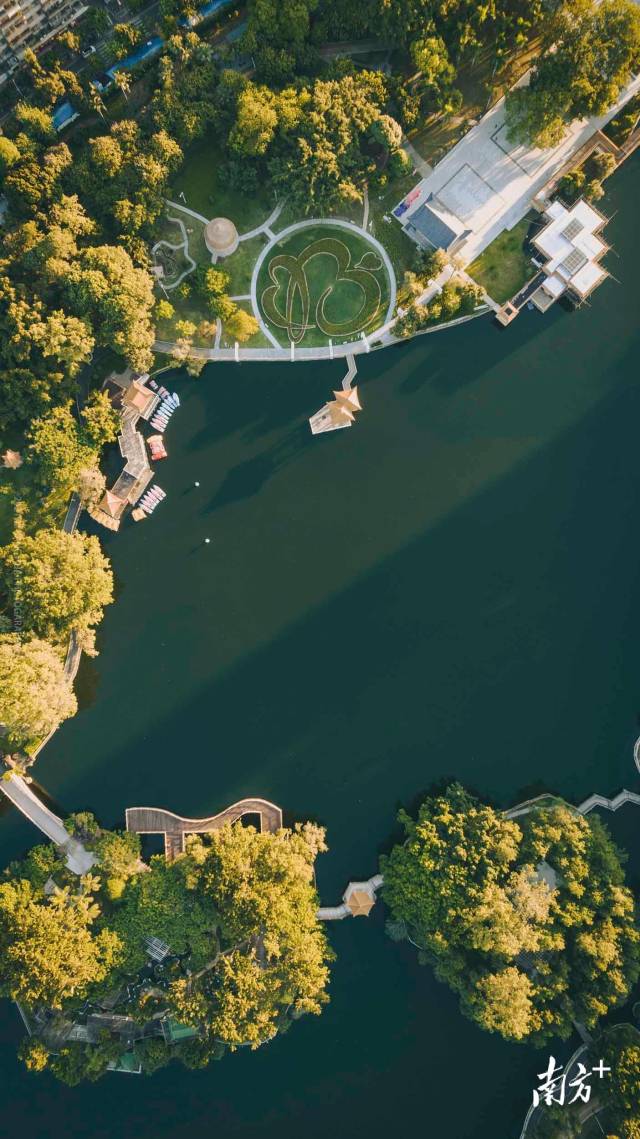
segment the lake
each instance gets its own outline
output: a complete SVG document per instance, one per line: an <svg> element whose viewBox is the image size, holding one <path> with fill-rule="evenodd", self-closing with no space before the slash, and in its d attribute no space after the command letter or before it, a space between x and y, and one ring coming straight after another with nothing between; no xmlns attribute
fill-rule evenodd
<svg viewBox="0 0 640 1139"><path fill-rule="evenodd" d="M186 815L210 815L244 795L261 795L282 805L287 820L313 818L326 825L330 850L317 864L322 904L337 904L347 881L376 873L378 855L396 834L395 812L437 781L453 775L503 807L545 787L574 799L639 786L632 755L640 708L637 643L640 626L639 352L638 297L640 164L636 157L607 185L609 267L614 275L580 312L525 313L504 332L486 318L357 360L363 411L352 429L313 439L306 420L341 383L344 364L213 365L197 380L175 380L183 402L166 434L170 458L156 470L168 497L150 520L102 535L117 577L117 598L100 629L98 660L84 661L78 682L84 710L60 730L38 760L36 775L62 811L91 808L106 825L122 826L127 805L162 806ZM516 1139L546 1056L482 1033L459 1015L455 998L417 963L412 949L386 939L381 904L369 919L331 923L330 936L337 953L328 1008L254 1054L244 1050L196 1074L174 1066L148 1079L108 1075L98 1084L71 1089L25 1071L13 1057L21 1028L16 1008L5 1002L0 1014L4 1134L11 1139L70 1135L84 1139L191 1139L194 1134L255 1139L378 1137L401 1133L458 1139ZM38 835L6 805L0 827L2 859L18 856Z"/></svg>

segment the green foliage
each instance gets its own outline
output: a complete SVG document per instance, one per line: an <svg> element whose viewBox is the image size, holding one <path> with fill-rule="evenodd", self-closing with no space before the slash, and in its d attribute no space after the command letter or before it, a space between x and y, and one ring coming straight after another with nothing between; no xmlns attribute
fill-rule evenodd
<svg viewBox="0 0 640 1139"><path fill-rule="evenodd" d="M142 36L140 28L132 24L119 23L114 25L112 36L112 44L118 59L125 57L140 43Z"/></svg>
<svg viewBox="0 0 640 1139"><path fill-rule="evenodd" d="M640 1100L640 1034L636 1028L629 1025L622 1025L605 1031L598 1044L604 1063L612 1069L608 1081L608 1107L614 1124L622 1139L638 1139L638 1104Z"/></svg>
<svg viewBox="0 0 640 1139"><path fill-rule="evenodd" d="M414 302L405 314L397 320L394 329L396 335L404 337L411 335L434 324L455 319L473 312L482 299L483 293L481 288L468 282L460 283L449 281L442 288L441 292L431 300L427 307Z"/></svg>
<svg viewBox="0 0 640 1139"><path fill-rule="evenodd" d="M144 942L145 936L156 936L169 945L173 953L184 953L191 949L194 965L200 964L215 952L217 920L214 907L196 891L196 883L190 875L189 861L182 858L168 864L162 857L152 858L150 871L130 878L120 904L110 920L110 926L117 931L125 946L124 970L128 973L142 967L146 960Z"/></svg>
<svg viewBox="0 0 640 1139"><path fill-rule="evenodd" d="M0 723L9 748L24 748L31 742L44 738L64 720L75 714L77 707L76 699L71 685L64 675L63 664L59 653L44 640L23 638L16 634L0 635Z"/></svg>
<svg viewBox="0 0 640 1139"><path fill-rule="evenodd" d="M85 432L92 445L100 450L105 444L115 441L119 426L119 416L111 403L106 392L94 391L90 395L81 413Z"/></svg>
<svg viewBox="0 0 640 1139"><path fill-rule="evenodd" d="M48 1066L49 1056L47 1048L35 1037L25 1037L22 1042L18 1050L18 1057L22 1060L29 1071L38 1072L43 1071Z"/></svg>
<svg viewBox="0 0 640 1139"><path fill-rule="evenodd" d="M101 400L94 400L88 406L89 423L82 429L72 413L70 405L53 408L48 415L33 421L29 435L29 456L34 466L34 474L42 495L44 510L49 513L59 511L67 501L72 491L79 490L82 472L98 469L98 446L101 442L100 415L108 415ZM97 415L95 429L91 427L93 415ZM95 430L96 444L93 436Z"/></svg>
<svg viewBox="0 0 640 1139"><path fill-rule="evenodd" d="M31 1007L43 1003L49 1007L60 1008L67 999L86 994L89 985L103 980L122 952L119 940L110 930L94 933L91 927L97 915L91 894L73 894L67 889L57 891L45 899L25 878L0 883L0 992Z"/></svg>
<svg viewBox="0 0 640 1139"><path fill-rule="evenodd" d="M506 107L509 136L517 142L545 147L553 146L562 138L567 124L575 119L601 114L613 104L640 63L640 12L632 0L604 0L599 6L589 0L561 7L549 29L549 41L554 43L554 51L544 51L536 63L528 86L515 88L507 95Z"/></svg>
<svg viewBox="0 0 640 1139"><path fill-rule="evenodd" d="M79 533L69 534L56 529L42 529L33 537L23 537L4 550L3 579L9 592L20 599L25 630L54 644L65 645L72 630L84 638L101 619L103 607L112 601L113 580L107 559L103 556L97 539Z"/></svg>
<svg viewBox="0 0 640 1139"><path fill-rule="evenodd" d="M250 313L240 307L235 307L235 310L225 317L225 328L227 333L232 339L236 340L240 343L244 343L259 331L259 324L256 318Z"/></svg>
<svg viewBox="0 0 640 1139"><path fill-rule="evenodd" d="M625 885L619 857L603 825L595 818L588 820L561 806L535 810L519 824L480 804L455 784L443 795L424 801L416 821L400 812L407 839L380 862L384 875L384 895L396 920L404 921L426 958L434 964L437 975L460 993L462 1010L484 1027L512 1039L545 1040L553 1035L569 1036L575 1019L591 1027L611 1008L624 1002L640 971L633 899ZM539 868L547 866L556 874L555 885L548 885Z"/></svg>

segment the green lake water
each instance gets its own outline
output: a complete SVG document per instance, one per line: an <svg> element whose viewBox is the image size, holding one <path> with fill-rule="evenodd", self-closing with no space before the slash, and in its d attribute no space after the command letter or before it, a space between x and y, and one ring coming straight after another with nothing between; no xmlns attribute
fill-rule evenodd
<svg viewBox="0 0 640 1139"><path fill-rule="evenodd" d="M107 825L122 825L126 805L163 806L187 815L210 815L243 795L262 795L282 805L289 819L315 817L327 826L330 851L317 864L322 903L336 904L348 879L371 875L394 832L396 809L445 776L456 776L502 806L545 786L575 799L639 785L631 757L640 708L638 666L640 537L638 296L640 164L635 159L616 176L607 198L613 279L579 312L525 313L505 332L484 319L358 360L363 411L353 430L313 439L306 422L344 375L344 365L213 366L197 381L176 381L184 404L166 432L170 457L156 472L169 497L151 519L104 538L117 575L117 600L102 625L99 659L83 663L79 681L84 710L59 732L38 760L37 776L61 810L91 808ZM516 1139L544 1056L481 1033L459 1015L455 1000L407 948L385 938L380 904L371 919L331 924L336 954L328 1008L254 1054L244 1050L196 1074L174 1066L149 1079L108 1075L98 1084L68 1090L47 1076L29 1076L13 1058L21 1027L14 1007L3 1005L0 1020L3 1134L9 1138L182 1139L196 1135L256 1139L420 1135L434 1139ZM28 823L5 805L0 822L0 855L6 861L38 838ZM631 842L639 824L627 813L614 820Z"/></svg>

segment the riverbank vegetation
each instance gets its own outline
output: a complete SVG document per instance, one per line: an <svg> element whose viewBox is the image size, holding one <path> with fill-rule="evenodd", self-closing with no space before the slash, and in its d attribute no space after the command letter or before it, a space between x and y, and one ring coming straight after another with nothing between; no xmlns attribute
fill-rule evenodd
<svg viewBox="0 0 640 1139"><path fill-rule="evenodd" d="M640 973L639 933L636 927L634 899L625 884L620 855L603 824L595 817L585 818L564 805L535 809L513 821L475 799L456 783L443 794L425 799L415 820L402 811L399 817L407 838L380 861L384 880L384 898L391 910L390 934L409 938L419 949L421 960L434 966L437 977L458 992L462 1011L482 1027L511 1040L530 1040L540 1045L553 1037L569 1037L577 1021L592 1029L609 1010L624 1003Z"/></svg>
<svg viewBox="0 0 640 1139"><path fill-rule="evenodd" d="M197 1068L244 1044L256 1049L305 1013L319 1014L326 1001L331 951L316 916L317 898L313 881L314 858L325 849L324 830L311 824L267 834L236 824L202 837L189 837L186 852L169 863L161 856L142 863L137 835L105 831L86 812L69 820L69 829L95 851L98 861L92 873L80 879L71 875L52 846L35 847L24 861L10 865L0 880L0 992L20 1003L32 1031L20 1053L31 1070L47 1068L70 1085L96 1078L127 1054L148 1073L175 1059Z"/></svg>

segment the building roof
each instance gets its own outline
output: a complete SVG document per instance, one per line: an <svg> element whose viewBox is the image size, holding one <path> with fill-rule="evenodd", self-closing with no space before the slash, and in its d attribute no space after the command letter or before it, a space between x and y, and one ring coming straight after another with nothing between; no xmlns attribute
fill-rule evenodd
<svg viewBox="0 0 640 1139"><path fill-rule="evenodd" d="M8 449L2 454L2 465L8 469L17 469L22 465L23 461L20 452Z"/></svg>
<svg viewBox="0 0 640 1139"><path fill-rule="evenodd" d="M345 409L350 411L355 410L363 410L359 401L358 390L357 385L347 390L342 389L333 393L338 403L342 405Z"/></svg>
<svg viewBox="0 0 640 1139"><path fill-rule="evenodd" d="M533 239L533 243L546 259L545 270L549 279L553 278L584 297L606 277L606 271L597 263L609 247L597 236L607 219L589 203L581 199L569 208L558 200L552 202L545 212L549 222ZM553 292L548 280L543 286ZM560 295L564 288L559 288L553 295Z"/></svg>
<svg viewBox="0 0 640 1139"><path fill-rule="evenodd" d="M464 230L464 226L457 217L443 207L431 194L423 204L418 207L410 217L408 224L416 229L434 248L447 250Z"/></svg>
<svg viewBox="0 0 640 1139"><path fill-rule="evenodd" d="M137 380L133 380L128 387L125 393L123 401L126 406L132 407L142 413L146 410L150 402L156 398L155 393Z"/></svg>
<svg viewBox="0 0 640 1139"><path fill-rule="evenodd" d="M354 916L367 916L375 903L371 896L363 890L355 890L351 892L346 903Z"/></svg>
<svg viewBox="0 0 640 1139"><path fill-rule="evenodd" d="M122 512L126 504L126 500L119 497L110 490L106 490L97 507L111 517L118 518Z"/></svg>
<svg viewBox="0 0 640 1139"><path fill-rule="evenodd" d="M232 251L238 244L238 233L235 225L230 219L219 217L210 220L205 227L204 235L206 244L209 250L214 253L224 254Z"/></svg>

